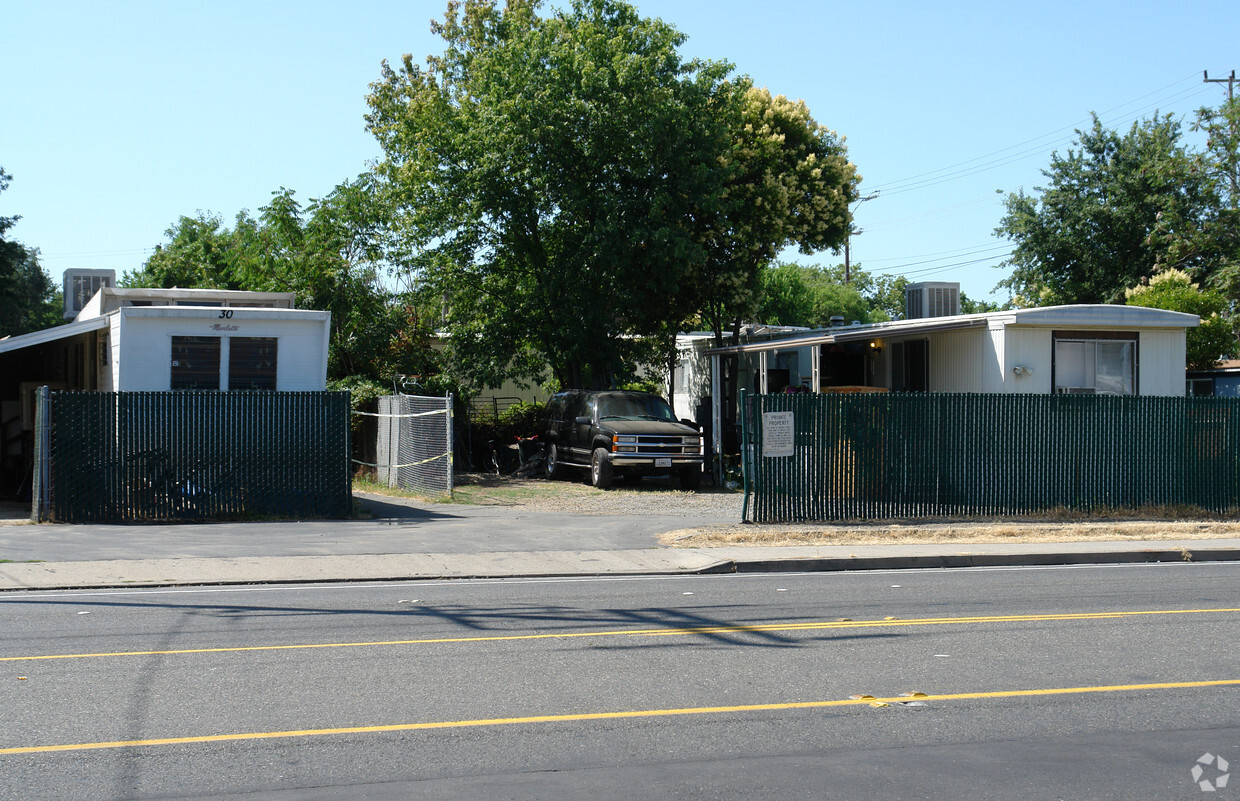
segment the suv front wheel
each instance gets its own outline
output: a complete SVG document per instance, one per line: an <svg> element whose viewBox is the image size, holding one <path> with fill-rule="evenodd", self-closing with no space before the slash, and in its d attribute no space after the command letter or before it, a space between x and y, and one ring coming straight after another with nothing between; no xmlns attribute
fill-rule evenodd
<svg viewBox="0 0 1240 801"><path fill-rule="evenodd" d="M544 462L544 477L549 480L554 480L560 477L562 473L558 458L557 447L555 443L551 443L546 446Z"/></svg>
<svg viewBox="0 0 1240 801"><path fill-rule="evenodd" d="M613 478L613 471L609 453L605 448L599 447L593 451L591 462L591 482L594 487L600 489L606 489L611 486Z"/></svg>

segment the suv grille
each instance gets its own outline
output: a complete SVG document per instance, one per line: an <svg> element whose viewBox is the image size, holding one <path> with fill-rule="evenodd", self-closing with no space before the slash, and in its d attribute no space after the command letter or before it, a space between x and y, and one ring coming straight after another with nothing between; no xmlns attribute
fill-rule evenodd
<svg viewBox="0 0 1240 801"><path fill-rule="evenodd" d="M655 456L682 455L700 455L701 451L700 438L679 436L636 435L636 455ZM632 443L622 442L618 451L632 453ZM691 441L687 445L686 440Z"/></svg>

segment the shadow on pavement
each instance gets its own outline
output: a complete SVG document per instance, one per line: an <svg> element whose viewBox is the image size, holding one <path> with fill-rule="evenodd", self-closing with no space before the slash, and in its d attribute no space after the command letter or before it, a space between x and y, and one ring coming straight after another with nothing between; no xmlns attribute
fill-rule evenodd
<svg viewBox="0 0 1240 801"><path fill-rule="evenodd" d="M355 494L354 499L360 511L374 520L411 520L456 519L459 515L445 513L415 506L413 501L403 502L399 499L382 499L372 496L364 496Z"/></svg>

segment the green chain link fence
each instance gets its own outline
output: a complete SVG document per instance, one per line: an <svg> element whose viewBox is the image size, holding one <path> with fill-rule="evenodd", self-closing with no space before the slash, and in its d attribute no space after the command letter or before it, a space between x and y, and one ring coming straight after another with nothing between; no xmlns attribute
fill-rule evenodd
<svg viewBox="0 0 1240 801"><path fill-rule="evenodd" d="M1058 508L1083 511L1143 507L1191 507L1217 514L1233 514L1240 505L1240 400L1221 398L1055 395L957 395L901 394L745 395L742 402L742 455L745 477L745 520L759 522L1018 515Z"/></svg>
<svg viewBox="0 0 1240 801"><path fill-rule="evenodd" d="M349 406L348 392L47 392L40 400L36 485L36 519L71 523L161 521L255 517L348 517L352 504L349 456Z"/></svg>

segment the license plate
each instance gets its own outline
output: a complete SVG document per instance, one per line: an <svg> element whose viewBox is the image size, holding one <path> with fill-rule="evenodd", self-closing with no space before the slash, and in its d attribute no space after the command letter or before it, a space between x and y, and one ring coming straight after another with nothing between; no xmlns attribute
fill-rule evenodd
<svg viewBox="0 0 1240 801"><path fill-rule="evenodd" d="M655 467L672 467L672 458L655 458Z"/></svg>

